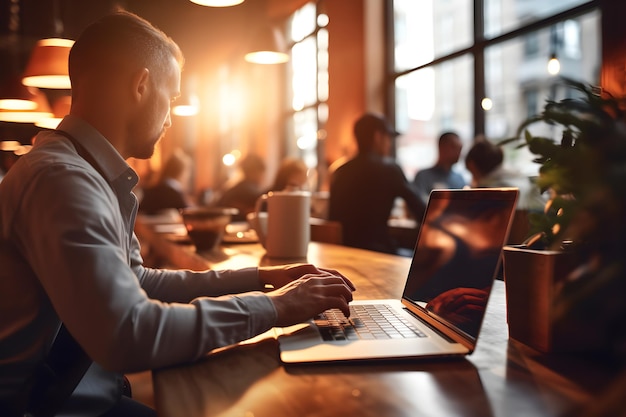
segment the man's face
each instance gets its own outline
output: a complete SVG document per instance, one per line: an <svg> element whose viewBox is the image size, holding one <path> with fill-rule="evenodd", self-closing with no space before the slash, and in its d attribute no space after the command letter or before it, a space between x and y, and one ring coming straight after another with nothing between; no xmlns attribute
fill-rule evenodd
<svg viewBox="0 0 626 417"><path fill-rule="evenodd" d="M175 59L171 58L162 75L150 74L147 91L134 118L131 123L128 139L129 157L134 157L140 159L148 159L153 155L155 146L171 125L171 104L180 94L181 69Z"/></svg>
<svg viewBox="0 0 626 417"><path fill-rule="evenodd" d="M457 163L460 157L461 152L462 148L462 143L459 137L455 137L449 139L446 143L444 148L445 150L445 158L448 163L453 164Z"/></svg>

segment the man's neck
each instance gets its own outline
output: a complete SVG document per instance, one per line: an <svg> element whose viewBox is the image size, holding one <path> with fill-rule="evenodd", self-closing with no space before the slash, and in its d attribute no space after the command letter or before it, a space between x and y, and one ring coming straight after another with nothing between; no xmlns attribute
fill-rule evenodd
<svg viewBox="0 0 626 417"><path fill-rule="evenodd" d="M453 164L448 164L440 161L434 166L441 170L446 172L450 172L452 168Z"/></svg>

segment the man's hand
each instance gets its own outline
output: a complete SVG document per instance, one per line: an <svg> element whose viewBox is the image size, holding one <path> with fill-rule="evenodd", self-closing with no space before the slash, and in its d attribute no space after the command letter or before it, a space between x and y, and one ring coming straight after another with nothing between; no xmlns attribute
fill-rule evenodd
<svg viewBox="0 0 626 417"><path fill-rule="evenodd" d="M329 273L333 275L341 277L352 290L355 290L354 285L344 276L335 270L319 268L311 264L290 264L290 265L267 267L259 268L259 278L262 284L271 286L273 289L277 289L287 284L308 274L316 274Z"/></svg>
<svg viewBox="0 0 626 417"><path fill-rule="evenodd" d="M277 314L276 326L283 327L303 322L328 309L337 308L343 311L345 315L349 317L349 309L348 304L352 299L352 292L354 288L351 282L341 275L330 271L318 270L319 272L309 273L267 294L274 304Z"/></svg>

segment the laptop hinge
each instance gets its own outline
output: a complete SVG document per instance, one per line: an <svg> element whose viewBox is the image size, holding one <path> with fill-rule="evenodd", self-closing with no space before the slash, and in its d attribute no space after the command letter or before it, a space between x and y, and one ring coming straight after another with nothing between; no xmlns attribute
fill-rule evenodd
<svg viewBox="0 0 626 417"><path fill-rule="evenodd" d="M456 331L443 322L435 318L423 309L404 299L402 299L402 303L406 310L428 326L446 340L452 343L459 343L468 349L469 353L473 352L476 343L469 340L467 336Z"/></svg>

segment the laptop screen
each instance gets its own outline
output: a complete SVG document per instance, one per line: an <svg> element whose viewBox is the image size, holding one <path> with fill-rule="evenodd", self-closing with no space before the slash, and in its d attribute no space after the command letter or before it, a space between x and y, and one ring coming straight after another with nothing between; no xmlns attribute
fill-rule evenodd
<svg viewBox="0 0 626 417"><path fill-rule="evenodd" d="M425 216L421 225L412 262L402 299L424 310L430 315L454 327L475 343L483 319L492 284L499 267L502 248L507 238L509 226L514 211L517 194L516 189L473 189L469 190L435 190L431 193Z"/></svg>

